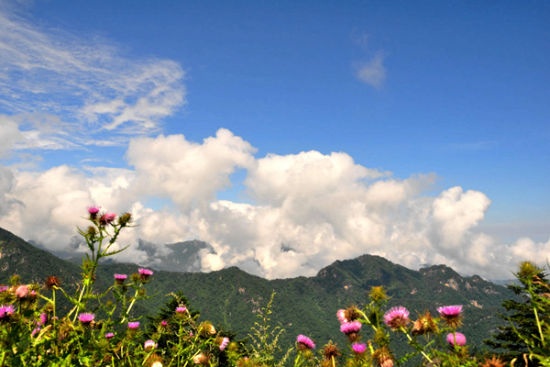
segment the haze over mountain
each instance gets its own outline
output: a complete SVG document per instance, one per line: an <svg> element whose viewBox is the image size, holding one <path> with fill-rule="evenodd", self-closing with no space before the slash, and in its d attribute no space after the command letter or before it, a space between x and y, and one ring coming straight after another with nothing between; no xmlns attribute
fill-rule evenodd
<svg viewBox="0 0 550 367"><path fill-rule="evenodd" d="M182 290L190 302L191 307L200 311L203 318L211 320L238 333L240 337L246 336L260 307L264 306L272 292L276 292L273 319L274 324L281 324L287 331L283 340L290 346L298 333L309 333L321 344L331 339L344 343L335 315L337 309L365 303L367 293L372 286L383 285L391 297L389 305L404 305L410 309L413 317L427 310L434 312L436 307L448 304L463 304L465 308L465 324L463 329L472 343L479 346L496 326L503 322L497 318L497 313L502 311L501 302L514 296L509 290L501 286L488 282L477 276L463 277L445 265L432 266L416 271L394 264L379 256L364 255L354 259L336 262L323 269L315 276L268 280L247 273L235 267L207 273L189 273L156 271L148 287L149 292L157 295L136 307L136 314L153 314L167 299L167 293ZM34 281L41 282L46 276L54 274L60 276L66 285L72 285L78 280L80 271L77 265L58 258L45 251L38 249L7 231L0 229L0 283L6 283L12 274L17 273L24 282ZM99 266L97 277L98 287L103 289L112 283L114 273L135 273L138 265L109 263ZM175 259L169 266L176 266L179 260ZM205 244L194 242L197 249ZM176 248L182 244L173 244Z"/></svg>

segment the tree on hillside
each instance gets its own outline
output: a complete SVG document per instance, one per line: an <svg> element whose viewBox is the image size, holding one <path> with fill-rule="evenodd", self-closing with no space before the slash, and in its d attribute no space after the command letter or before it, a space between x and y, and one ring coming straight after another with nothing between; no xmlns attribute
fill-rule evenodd
<svg viewBox="0 0 550 367"><path fill-rule="evenodd" d="M507 300L502 303L507 313L499 316L509 322L506 326L500 326L491 339L485 341L485 343L501 352L503 357L510 361L515 361L516 366L525 365L529 367L544 366L550 365L550 326L550 286L547 273L541 268L529 262L523 262L520 266L519 272L515 274L520 283L507 285L518 296L516 300Z"/></svg>

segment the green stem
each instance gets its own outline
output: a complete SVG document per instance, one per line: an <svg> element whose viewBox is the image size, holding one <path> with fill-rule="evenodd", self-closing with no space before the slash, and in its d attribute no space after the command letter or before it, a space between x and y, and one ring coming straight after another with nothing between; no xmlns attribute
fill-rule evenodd
<svg viewBox="0 0 550 367"><path fill-rule="evenodd" d="M543 335L541 326L536 307L533 308L536 321L539 333L541 337L541 341L543 348L545 345L544 335Z"/></svg>
<svg viewBox="0 0 550 367"><path fill-rule="evenodd" d="M408 339L412 344L424 357L428 362L433 363L433 362L429 356L425 353L423 349L414 342L412 338L406 330L401 326L400 328L403 333L405 334Z"/></svg>

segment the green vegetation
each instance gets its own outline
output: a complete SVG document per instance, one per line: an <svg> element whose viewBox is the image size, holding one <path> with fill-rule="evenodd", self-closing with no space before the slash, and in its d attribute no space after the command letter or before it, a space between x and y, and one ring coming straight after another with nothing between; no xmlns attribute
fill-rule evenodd
<svg viewBox="0 0 550 367"><path fill-rule="evenodd" d="M336 263L320 271L316 277L267 281L233 268L207 274L183 274L153 271L130 264L111 264L99 266L99 260L117 252L112 249L120 231L132 223L128 213L118 216L90 208L90 227L80 231L90 249L80 268L33 247L6 231L0 231L0 266L2 270L0 282L11 284L0 288L0 366L30 365L34 366L59 365L184 366L189 365L234 366L369 366L420 365L443 366L502 366L505 359L515 363L526 361L530 366L550 366L549 287L545 272L530 263L523 263L517 275L521 285L510 286L512 292L476 277L464 278L445 266L433 266L417 272L391 263L381 257L367 256ZM479 340L490 335L489 327L499 329L490 344L502 352L501 357L485 357L494 351L484 351ZM503 301L510 323L503 326L492 315L501 309L497 304ZM314 341L325 345L315 352ZM191 303L198 306L204 313L192 310Z"/></svg>

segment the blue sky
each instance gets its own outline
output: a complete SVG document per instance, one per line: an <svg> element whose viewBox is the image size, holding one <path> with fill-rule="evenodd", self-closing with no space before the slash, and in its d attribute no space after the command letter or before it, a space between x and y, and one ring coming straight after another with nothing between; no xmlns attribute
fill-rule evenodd
<svg viewBox="0 0 550 367"><path fill-rule="evenodd" d="M533 252L550 250L550 160L550 70L550 4L538 1L491 2L249 1L154 2L138 1L36 1L23 3L7 2L0 9L11 25L3 30L1 56L4 60L0 74L0 111L5 125L24 133L17 139L6 133L3 166L13 177L4 196L25 203L22 174L40 175L64 164L89 179L106 167L131 175L139 175L138 153L128 147L135 138L184 135L186 141L200 144L222 128L243 141L229 144L247 155L231 162L223 179L204 197L208 204L218 200L282 209L254 189L262 171L255 166L271 155L297 158L300 152L318 151L325 160L334 152L346 153L356 165L384 173L375 179L403 184L421 174L431 177L418 191L410 192L390 215L366 204L365 212L375 212L389 240L392 217L409 218L417 212L411 209L420 198L439 198L455 186L464 192L480 192L488 201L474 207L483 214L468 221L460 247L467 248L482 234L492 239L483 245L492 257L501 245L511 250L523 238L529 238ZM281 263L271 247L268 258L262 258L257 249L261 237L248 235L250 259L218 263L242 265L250 271L269 276L308 273L339 256L315 253L288 271L272 271ZM132 206L138 203L152 211L165 210L186 223L187 233L174 234L169 240L201 234L189 219L197 208L175 196L176 188L147 192L144 188L123 204ZM449 244L435 256L418 255L415 260L400 258L398 245L384 253L382 243L364 238L349 240L333 220L326 219L335 242L379 253L410 266L468 256L449 252ZM232 240L221 234L208 240L218 243L217 253L231 257ZM304 224L321 211L318 207L303 218L290 223L312 231L319 230ZM27 214L21 212L20 222L0 220L0 225L22 230ZM477 271L483 264L474 266L455 263L464 272ZM432 248L446 236L426 235ZM286 193L284 203L294 202L296 193ZM145 186L123 175L131 187ZM86 191L93 202L100 196L91 189ZM136 102L145 96L150 103L145 107ZM427 224L423 232L433 233L432 224ZM205 259L205 269L217 267ZM207 223L212 214L202 212ZM343 257L357 254L348 250ZM238 145L245 142L255 149ZM142 77L142 83L129 82Z"/></svg>

